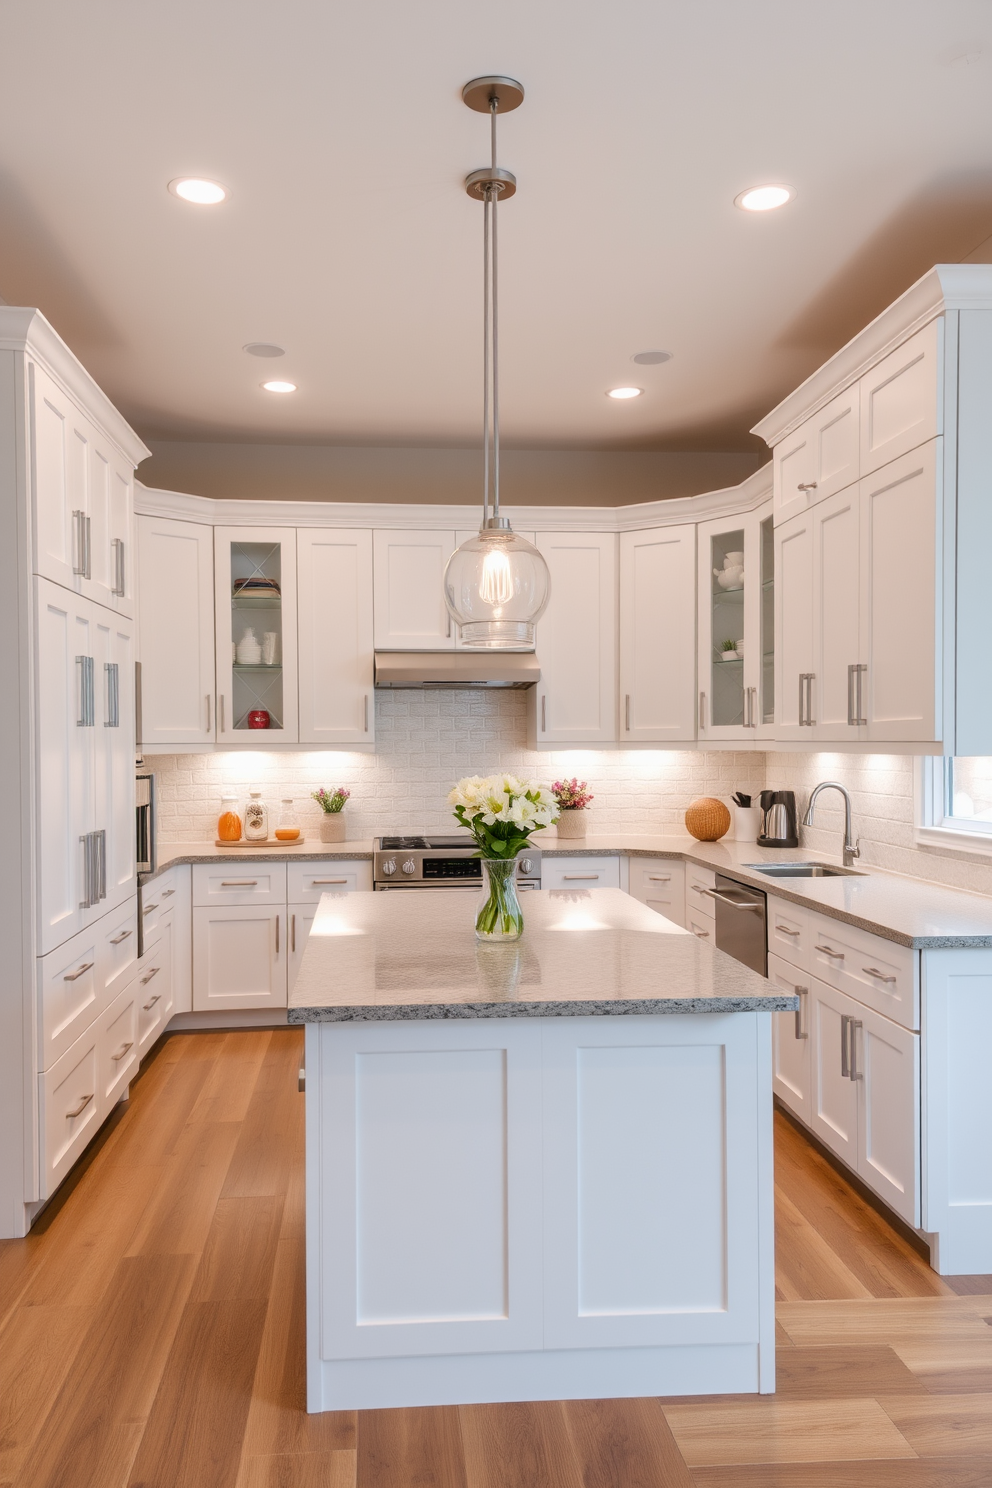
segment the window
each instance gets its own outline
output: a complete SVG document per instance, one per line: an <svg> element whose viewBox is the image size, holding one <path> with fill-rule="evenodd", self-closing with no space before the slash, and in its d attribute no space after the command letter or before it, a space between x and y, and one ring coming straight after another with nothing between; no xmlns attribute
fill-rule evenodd
<svg viewBox="0 0 992 1488"><path fill-rule="evenodd" d="M917 837L920 841L992 855L992 757L935 757L921 760Z"/></svg>

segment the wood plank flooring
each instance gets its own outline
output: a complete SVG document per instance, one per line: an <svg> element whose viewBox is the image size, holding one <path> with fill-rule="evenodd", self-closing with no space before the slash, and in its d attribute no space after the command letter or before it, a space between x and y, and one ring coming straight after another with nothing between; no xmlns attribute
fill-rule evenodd
<svg viewBox="0 0 992 1488"><path fill-rule="evenodd" d="M131 1093L26 1241L0 1243L0 1488L732 1488L989 1488L992 1483L992 1277L941 1279L788 1123L776 1118L778 1386L776 1396L622 1400L308 1414L304 1413L303 1102L295 1089L302 1035L286 1030L173 1035L147 1061Z"/></svg>

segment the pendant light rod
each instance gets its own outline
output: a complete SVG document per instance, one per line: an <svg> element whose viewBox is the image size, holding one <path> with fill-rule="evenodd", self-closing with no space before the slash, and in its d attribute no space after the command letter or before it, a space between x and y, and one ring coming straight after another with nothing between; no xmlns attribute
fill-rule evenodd
<svg viewBox="0 0 992 1488"><path fill-rule="evenodd" d="M490 211L491 218L492 312L492 383L493 405L493 524L499 526L499 348L498 325L498 260L497 209L501 186L495 182L490 189L492 199ZM491 107L491 119L493 167L496 168L496 129L497 101L494 97Z"/></svg>

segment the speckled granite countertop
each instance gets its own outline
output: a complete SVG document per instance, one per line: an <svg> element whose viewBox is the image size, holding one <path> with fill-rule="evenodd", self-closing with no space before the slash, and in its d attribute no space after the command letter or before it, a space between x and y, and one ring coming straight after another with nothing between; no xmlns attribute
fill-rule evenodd
<svg viewBox="0 0 992 1488"><path fill-rule="evenodd" d="M701 844L683 834L653 835L604 834L583 839L561 839L549 832L534 839L546 857L599 855L672 858L704 865L784 899L913 949L992 948L992 897L949 889L920 880L866 868L852 875L825 879L771 879L748 868L750 864L809 860L839 865L839 858L806 850L775 850L729 841ZM374 848L370 839L334 844L307 842L297 849L219 849L210 844L162 844L159 849L159 874L173 864L218 861L371 859Z"/></svg>
<svg viewBox="0 0 992 1488"><path fill-rule="evenodd" d="M426 1019L790 1011L799 1000L775 989L763 978L616 889L528 892L523 899L525 931L517 943L481 946L474 935L475 898L440 890L393 894L363 892L324 897L313 924L289 1007L289 1023Z"/></svg>

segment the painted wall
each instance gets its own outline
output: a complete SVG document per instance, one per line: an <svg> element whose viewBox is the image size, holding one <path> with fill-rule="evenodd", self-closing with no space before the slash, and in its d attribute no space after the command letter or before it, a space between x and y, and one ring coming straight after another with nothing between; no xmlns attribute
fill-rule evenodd
<svg viewBox="0 0 992 1488"><path fill-rule="evenodd" d="M819 754L768 754L766 758L767 787L795 790L801 815L814 785L823 780L837 780L851 792L855 837L860 835L863 866L872 866L954 887L992 895L992 861L947 849L918 845L914 840L915 785L913 757L896 756ZM817 801L815 826L800 830L801 844L813 852L839 855L843 842L843 802L839 792L826 792Z"/></svg>
<svg viewBox="0 0 992 1488"><path fill-rule="evenodd" d="M320 810L308 795L319 786L347 786L354 794L347 807L349 836L356 840L387 832L458 830L446 801L447 792L460 776L508 771L549 782L566 774L588 779L597 799L589 810L589 832L684 832L683 813L690 800L702 794L729 798L735 790L754 792L762 786L765 756L757 754L582 750L540 753L526 748L526 694L514 692L491 693L402 691L376 694L377 752L373 755L336 751L231 751L215 754L147 756L157 778L159 842L214 840L222 790L258 784L271 804L292 795L309 832L316 834Z"/></svg>

